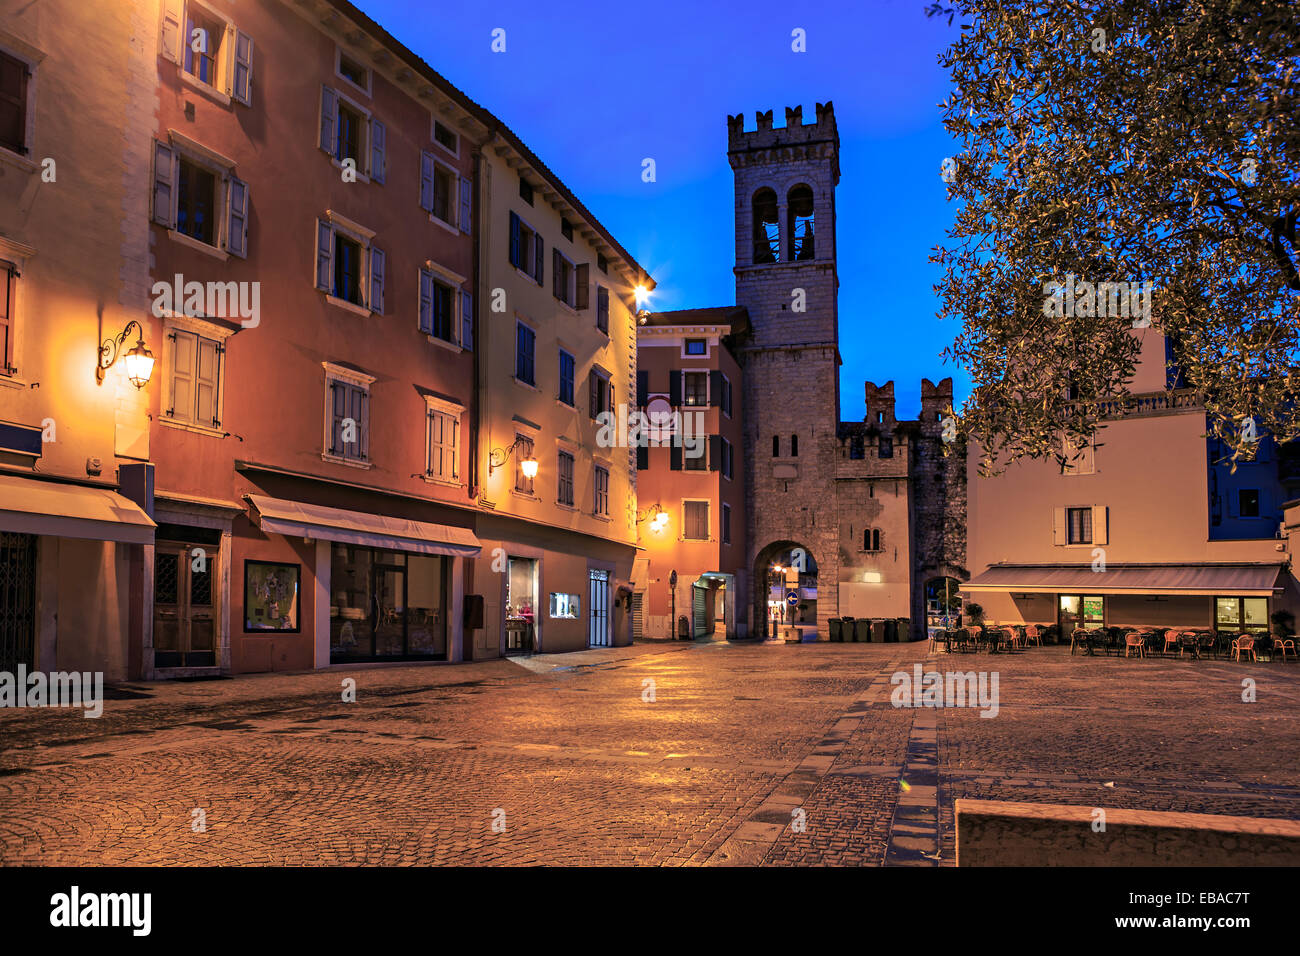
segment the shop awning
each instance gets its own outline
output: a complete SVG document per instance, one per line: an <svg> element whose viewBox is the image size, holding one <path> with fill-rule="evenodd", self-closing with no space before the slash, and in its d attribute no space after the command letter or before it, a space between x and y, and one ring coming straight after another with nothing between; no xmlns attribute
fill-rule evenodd
<svg viewBox="0 0 1300 956"><path fill-rule="evenodd" d="M28 534L108 541L131 544L153 544L156 525L140 506L111 490L7 475L0 477L0 530Z"/></svg>
<svg viewBox="0 0 1300 956"><path fill-rule="evenodd" d="M1269 596L1279 589L1278 580L1283 564L1163 564L1157 565L1107 564L1104 571L1094 571L1090 565L994 565L961 586L962 592L997 592L1109 594L1208 595Z"/></svg>
<svg viewBox="0 0 1300 956"><path fill-rule="evenodd" d="M340 509L296 501L246 494L252 508L252 516L263 532L416 553L463 557L477 557L481 551L480 541L470 529Z"/></svg>

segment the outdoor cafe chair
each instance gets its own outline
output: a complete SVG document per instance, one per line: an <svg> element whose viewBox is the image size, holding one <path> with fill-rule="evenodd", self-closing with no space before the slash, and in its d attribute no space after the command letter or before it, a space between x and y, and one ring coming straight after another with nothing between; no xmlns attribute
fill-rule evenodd
<svg viewBox="0 0 1300 956"><path fill-rule="evenodd" d="M1073 656L1077 647L1081 647L1084 654L1091 654L1092 650L1089 644L1089 632L1083 628L1077 628L1072 631L1071 638L1071 656Z"/></svg>
<svg viewBox="0 0 1300 956"><path fill-rule="evenodd" d="M1199 657L1199 652L1197 640L1197 633L1193 630L1184 630L1179 633L1179 657L1182 658L1184 649L1190 649L1194 657Z"/></svg>
<svg viewBox="0 0 1300 956"><path fill-rule="evenodd" d="M1198 648L1201 657L1207 654L1217 658L1217 639L1214 633L1209 631L1199 631L1196 637Z"/></svg>
<svg viewBox="0 0 1300 956"><path fill-rule="evenodd" d="M1125 658L1129 657L1132 650L1137 649L1141 658L1146 658L1146 645L1144 635L1138 631L1131 631L1125 635Z"/></svg>
<svg viewBox="0 0 1300 956"><path fill-rule="evenodd" d="M1024 636L1025 646L1032 644L1042 647L1042 640L1041 630L1038 625L1030 624L1025 626L1024 631Z"/></svg>
<svg viewBox="0 0 1300 956"><path fill-rule="evenodd" d="M1233 659L1239 662L1243 653L1249 654L1252 661L1257 661L1255 649L1255 636L1244 634L1233 640Z"/></svg>
<svg viewBox="0 0 1300 956"><path fill-rule="evenodd" d="M1296 643L1294 638L1285 638L1274 635L1273 640L1274 653L1281 655L1281 660L1285 661L1287 653L1290 653L1293 659L1296 657Z"/></svg>
<svg viewBox="0 0 1300 956"><path fill-rule="evenodd" d="M1164 632L1163 641L1162 656L1169 654L1171 648L1178 648L1180 632L1177 630L1169 629Z"/></svg>

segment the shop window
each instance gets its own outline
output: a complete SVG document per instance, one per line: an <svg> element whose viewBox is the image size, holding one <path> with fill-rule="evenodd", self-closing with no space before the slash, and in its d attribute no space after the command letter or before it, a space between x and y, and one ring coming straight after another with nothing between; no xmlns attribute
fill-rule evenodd
<svg viewBox="0 0 1300 956"><path fill-rule="evenodd" d="M580 618L580 597L576 594L551 592L550 597L550 605L549 616L554 619L563 619L576 620Z"/></svg>
<svg viewBox="0 0 1300 956"><path fill-rule="evenodd" d="M1217 630L1231 637L1247 634L1262 636L1268 633L1269 629L1268 599L1261 597L1215 597L1215 621Z"/></svg>
<svg viewBox="0 0 1300 956"><path fill-rule="evenodd" d="M445 659L447 652L448 579L449 559L435 555L421 555L336 543L332 550L330 616L331 660Z"/></svg>

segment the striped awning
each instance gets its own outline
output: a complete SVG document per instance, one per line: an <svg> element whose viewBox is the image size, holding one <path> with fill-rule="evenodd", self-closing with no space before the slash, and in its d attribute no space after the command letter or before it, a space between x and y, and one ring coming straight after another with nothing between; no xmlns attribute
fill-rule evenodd
<svg viewBox="0 0 1300 956"><path fill-rule="evenodd" d="M1092 565L994 565L961 586L962 592L1000 592L1122 594L1270 596L1280 588L1278 580L1284 566L1280 563L1254 563L1220 564L1107 564L1104 570L1093 570Z"/></svg>

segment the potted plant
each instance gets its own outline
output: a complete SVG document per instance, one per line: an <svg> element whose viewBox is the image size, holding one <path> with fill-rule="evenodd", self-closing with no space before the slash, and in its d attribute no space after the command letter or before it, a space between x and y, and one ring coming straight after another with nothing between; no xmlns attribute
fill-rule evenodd
<svg viewBox="0 0 1300 956"><path fill-rule="evenodd" d="M1285 640L1295 636L1295 616L1290 610L1280 609L1271 613L1272 630L1267 642L1269 646L1267 650L1272 653L1274 637L1280 640Z"/></svg>
<svg viewBox="0 0 1300 956"><path fill-rule="evenodd" d="M984 609L979 603L968 603L965 607L965 614L969 626L980 628L982 631L984 624Z"/></svg>

